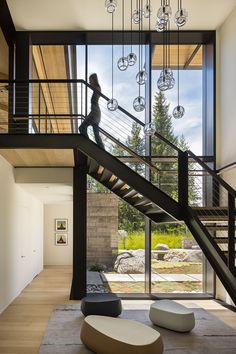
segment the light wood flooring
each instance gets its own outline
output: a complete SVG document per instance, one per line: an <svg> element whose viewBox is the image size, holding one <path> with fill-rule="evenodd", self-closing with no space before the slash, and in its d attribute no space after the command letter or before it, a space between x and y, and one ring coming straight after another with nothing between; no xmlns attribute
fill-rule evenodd
<svg viewBox="0 0 236 354"><path fill-rule="evenodd" d="M69 297L71 281L71 268L62 266L60 267L46 267L43 272L34 279L11 304L0 316L0 354L37 354L43 334L45 330L54 305L58 304L73 303L78 303L78 301L68 301ZM178 302L187 303L195 303L212 313L231 326L236 329L236 314L211 300L184 300ZM148 303L148 300L127 300L123 303Z"/></svg>

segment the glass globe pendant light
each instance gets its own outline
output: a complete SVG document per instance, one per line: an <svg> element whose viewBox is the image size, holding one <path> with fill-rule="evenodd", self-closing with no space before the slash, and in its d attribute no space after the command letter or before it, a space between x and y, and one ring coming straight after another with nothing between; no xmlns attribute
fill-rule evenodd
<svg viewBox="0 0 236 354"><path fill-rule="evenodd" d="M118 60L117 65L119 70L121 71L125 71L128 67L128 58L124 56L124 16L125 18L124 9L124 0L122 0L122 57Z"/></svg>
<svg viewBox="0 0 236 354"><path fill-rule="evenodd" d="M113 42L114 42L113 38L114 34L113 35L114 21L114 14L113 12L111 13L112 19L112 56L111 54L112 61L111 66L112 64L112 97L107 103L107 107L109 111L113 111L117 110L118 106L118 102L113 96L114 72L113 66L114 52L114 47Z"/></svg>
<svg viewBox="0 0 236 354"><path fill-rule="evenodd" d="M108 13L112 13L116 11L117 7L117 0L106 0L105 3L105 7Z"/></svg>
<svg viewBox="0 0 236 354"><path fill-rule="evenodd" d="M136 80L139 85L141 85L145 84L145 83L147 79L147 74L145 70L142 70L138 72L136 76Z"/></svg>
<svg viewBox="0 0 236 354"><path fill-rule="evenodd" d="M183 117L185 113L185 111L184 107L179 104L179 27L178 30L178 90L177 88L178 96L178 105L173 109L173 113L172 113L174 118L177 119L179 119Z"/></svg>
<svg viewBox="0 0 236 354"><path fill-rule="evenodd" d="M182 6L182 0L178 0L178 11L176 12L174 20L177 26L180 27L184 26L186 23L188 19L188 13Z"/></svg>
<svg viewBox="0 0 236 354"><path fill-rule="evenodd" d="M142 20L143 15L143 11L138 4L139 0L136 0L136 8L133 12L132 18L135 25L136 24L140 24L140 23Z"/></svg>
<svg viewBox="0 0 236 354"><path fill-rule="evenodd" d="M130 20L131 32L131 50L128 56L127 57L128 61L128 65L130 66L134 66L137 60L137 56L136 55L133 51L133 41L132 28L133 30L132 25L133 21L132 20L132 12L133 14L132 4L133 0L131 0L131 16Z"/></svg>
<svg viewBox="0 0 236 354"><path fill-rule="evenodd" d="M156 131L155 128L154 122L153 124L152 122L150 123L145 124L144 129L144 134L147 136L154 136Z"/></svg>
<svg viewBox="0 0 236 354"><path fill-rule="evenodd" d="M161 22L158 18L157 20L156 25L155 29L156 27L157 32L161 32L166 31L166 25L167 25L165 22Z"/></svg>
<svg viewBox="0 0 236 354"><path fill-rule="evenodd" d="M161 6L158 10L157 15L157 17L160 23L167 24L167 23L170 19L170 17L172 13L171 6L170 8L169 0L161 0Z"/></svg>
<svg viewBox="0 0 236 354"><path fill-rule="evenodd" d="M133 103L133 107L136 112L140 112L144 110L145 109L146 101L145 103L145 98L140 95L140 89L139 91L139 96L134 99Z"/></svg>
<svg viewBox="0 0 236 354"><path fill-rule="evenodd" d="M152 9L150 5L150 0L147 0L146 3L146 4L143 11L143 15L145 18L149 18L151 17Z"/></svg>

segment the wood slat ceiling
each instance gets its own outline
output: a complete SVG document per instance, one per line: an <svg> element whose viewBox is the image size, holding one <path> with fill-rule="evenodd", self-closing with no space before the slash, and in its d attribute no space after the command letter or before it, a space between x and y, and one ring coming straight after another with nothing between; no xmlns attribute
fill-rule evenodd
<svg viewBox="0 0 236 354"><path fill-rule="evenodd" d="M54 45L52 46L32 46L32 51L34 63L34 67L33 74L35 79L49 80L52 79L68 79L67 75L65 54L64 50L64 46L58 45ZM40 109L41 113L56 114L70 114L70 106L68 88L67 84L59 83L61 84L41 84L42 91L41 89ZM69 119L52 119L51 122L53 132L58 133L71 133L71 125ZM37 115L39 108L39 92L38 85L33 85L33 112ZM42 117L41 127L40 128L42 133L46 128ZM38 128L38 123L36 119L36 125Z"/></svg>
<svg viewBox="0 0 236 354"><path fill-rule="evenodd" d="M8 94L7 85L5 84L0 84L0 133L6 133L8 129L8 125L7 127L8 121ZM1 72L0 73L0 79L3 80L8 80L8 76L5 74Z"/></svg>
<svg viewBox="0 0 236 354"><path fill-rule="evenodd" d="M0 153L12 166L17 167L74 167L74 159L73 150L66 149L62 150L62 149L58 150L54 149L0 149Z"/></svg>
<svg viewBox="0 0 236 354"><path fill-rule="evenodd" d="M188 64L190 58L191 58L195 51L197 51L193 57L191 61L187 67L187 69L201 69L202 67L202 46L197 47L199 46L193 45L180 45L179 52L180 50L180 68L182 68L187 64ZM163 46L161 45L156 45L154 49L154 50L152 58L152 69L161 69L163 65ZM176 45L171 45L170 48L170 63L172 68L177 68L178 64L178 46Z"/></svg>

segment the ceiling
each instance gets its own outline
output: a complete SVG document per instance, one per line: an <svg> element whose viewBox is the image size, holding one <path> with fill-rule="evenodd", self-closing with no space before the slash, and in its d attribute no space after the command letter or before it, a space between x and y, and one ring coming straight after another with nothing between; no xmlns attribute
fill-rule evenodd
<svg viewBox="0 0 236 354"><path fill-rule="evenodd" d="M16 29L19 30L108 30L111 28L111 18L105 10L104 6L105 0L28 0L7 0L7 1ZM189 20L184 29L187 30L213 30L220 26L232 11L236 5L236 0L183 0L183 5L186 7L189 14ZM156 13L161 0L151 0L153 13L151 26L154 30ZM121 0L118 0L119 8L115 15L115 29L121 29ZM125 0L126 8L126 29L130 29L130 0ZM172 0L172 9L174 13L177 8L177 0ZM133 5L136 2L133 0ZM148 24L145 24L146 29Z"/></svg>

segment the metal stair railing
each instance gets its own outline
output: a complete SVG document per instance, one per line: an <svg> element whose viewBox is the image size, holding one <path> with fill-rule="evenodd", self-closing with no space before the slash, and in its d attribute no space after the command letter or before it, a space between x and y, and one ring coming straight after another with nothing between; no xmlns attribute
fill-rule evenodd
<svg viewBox="0 0 236 354"><path fill-rule="evenodd" d="M193 208L202 224L204 225L218 246L225 255L227 260L227 264L230 270L235 274L235 255L236 251L235 234L235 221L236 211L235 207L236 191L219 176L205 163L200 159L191 151L187 151L188 157L192 159L195 168L198 172L194 175L188 175L188 185L194 185L199 196L197 203L191 203L190 193L188 193L189 199L189 206Z"/></svg>
<svg viewBox="0 0 236 354"><path fill-rule="evenodd" d="M125 109L119 106L116 112L111 112L107 110L107 101L110 99L83 80L29 80L28 82L22 81L7 81L9 88L9 95L11 98L12 114L9 121L2 122L8 130L17 132L19 134L27 133L36 134L54 134L62 133L75 134L79 133L79 127L82 121L90 111L90 103L93 92L97 92L100 97L99 103L102 115L100 126L100 131L104 141L106 150L116 156L123 158L123 162L143 176L145 176L145 172L149 171L152 176L152 180L154 184L168 194L168 179L166 176L166 167L169 162L156 163L150 156L146 157L144 150L129 146L128 141L134 122L140 128L140 140L145 141L145 135L143 129L145 124ZM177 167L171 169L170 173L174 174L175 183L178 184L178 154L182 152L180 149L156 132L154 138L159 143L165 145L168 155L166 159L172 160L171 164ZM169 193L175 200L178 200L178 191L174 194ZM90 126L88 130L90 138L94 141ZM72 100L71 93L75 93L75 96ZM160 182L164 180L165 184Z"/></svg>

